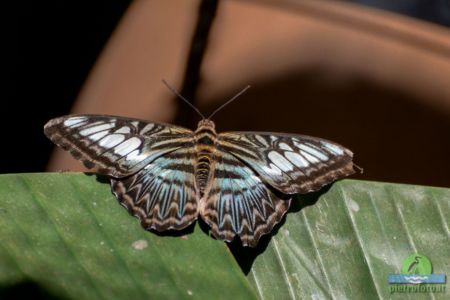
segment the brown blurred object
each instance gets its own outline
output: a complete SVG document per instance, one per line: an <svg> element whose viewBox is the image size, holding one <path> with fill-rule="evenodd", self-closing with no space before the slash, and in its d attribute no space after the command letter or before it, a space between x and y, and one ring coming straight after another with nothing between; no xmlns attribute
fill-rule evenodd
<svg viewBox="0 0 450 300"><path fill-rule="evenodd" d="M175 118L177 101L173 98L173 94L160 82L164 78L176 86L181 86L186 65L192 33L195 26L199 1L193 0L188 1L182 0L160 1L133 1L104 50L86 82L73 108L71 113L107 114L133 117L163 122L170 122ZM66 152L60 149L55 149L47 169L51 171L62 170L87 171L84 167Z"/></svg>
<svg viewBox="0 0 450 300"><path fill-rule="evenodd" d="M221 1L219 6L202 66L196 104L206 115L246 84L251 84L253 88L214 118L219 130L255 130L278 131L307 134L330 139L347 146L355 152L355 162L365 168L364 179L449 186L450 146L450 33L448 29L399 15L342 2L328 1ZM72 112L104 113L131 116L166 122L174 119L177 102L160 82L162 77L180 87L199 5L198 1L137 1L132 4L93 71ZM49 170L64 169L81 170L80 164L57 151L49 166Z"/></svg>

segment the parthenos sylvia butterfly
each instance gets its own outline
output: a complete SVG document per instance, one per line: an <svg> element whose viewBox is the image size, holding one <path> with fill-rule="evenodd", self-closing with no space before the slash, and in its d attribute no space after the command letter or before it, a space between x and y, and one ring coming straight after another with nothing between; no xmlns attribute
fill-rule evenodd
<svg viewBox="0 0 450 300"><path fill-rule="evenodd" d="M44 132L55 144L68 151L88 168L96 168L98 173L111 176L112 191L121 203L135 216L139 218L143 228L160 231L183 229L200 217L209 225L214 237L229 242L237 235L245 246L256 246L261 236L270 232L290 207L292 194L312 192L331 182L354 173L355 166L352 161L352 152L340 145L323 139L293 134L261 132L232 132L216 133L214 122L204 116L194 107L203 118L195 131L172 125L114 116L98 115L71 115L52 119L44 126ZM242 91L225 104L235 99Z"/></svg>

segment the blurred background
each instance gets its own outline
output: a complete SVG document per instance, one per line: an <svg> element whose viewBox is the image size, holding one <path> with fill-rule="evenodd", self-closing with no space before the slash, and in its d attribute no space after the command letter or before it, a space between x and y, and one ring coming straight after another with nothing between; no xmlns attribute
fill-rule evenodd
<svg viewBox="0 0 450 300"><path fill-rule="evenodd" d="M38 172L49 170L83 170L80 164L62 152L53 151L53 144L43 136L43 125L51 118L71 113L104 113L174 123L194 129L199 119L189 107L173 96L161 82L162 77L171 83L207 115L248 83L253 86L249 91L217 115L214 120L219 131L246 130L299 133L326 138L347 146L355 153L355 162L366 170L355 178L363 179L450 187L450 3L444 0L302 1L298 0L220 1L205 0L139 1L24 1L16 4L5 43L11 52L5 59L6 80L1 122L3 133L1 173Z"/></svg>

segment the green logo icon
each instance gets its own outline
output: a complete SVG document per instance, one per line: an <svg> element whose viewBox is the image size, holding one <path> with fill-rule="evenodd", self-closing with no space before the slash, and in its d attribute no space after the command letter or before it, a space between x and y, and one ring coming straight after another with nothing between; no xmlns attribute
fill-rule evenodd
<svg viewBox="0 0 450 300"><path fill-rule="evenodd" d="M439 292L445 293L446 289L446 274L433 274L433 270L431 262L426 256L419 254L411 254L403 262L401 270L401 274L389 274L388 277L389 288L391 293L402 292L400 293L408 292L415 293L430 292L434 293Z"/></svg>
<svg viewBox="0 0 450 300"><path fill-rule="evenodd" d="M402 268L401 270L402 274L412 274L427 275L432 274L432 265L429 259L425 256L418 254L414 254L409 256L403 261Z"/></svg>

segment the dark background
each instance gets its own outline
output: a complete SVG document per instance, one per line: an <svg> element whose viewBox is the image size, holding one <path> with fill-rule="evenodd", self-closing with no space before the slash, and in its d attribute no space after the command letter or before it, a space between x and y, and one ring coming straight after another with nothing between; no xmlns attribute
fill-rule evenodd
<svg viewBox="0 0 450 300"><path fill-rule="evenodd" d="M4 96L2 106L1 128L3 128L0 173L36 172L44 171L53 145L46 139L42 132L43 126L50 118L68 113L86 77L108 39L131 1L20 1L13 10L6 37L6 48L11 51L5 58L4 70L7 79L4 83ZM450 13L449 2L444 0L402 1L363 1L358 2L420 18L446 26L450 26ZM450 123L446 115L418 106L410 108L412 118L417 121L417 132L448 137ZM393 169L388 171L385 176L381 173L369 179L448 186L447 178L440 175L412 174L403 173L398 176L392 176ZM407 102L405 96L393 91L380 90L364 82L355 82L353 89L376 99L398 99L397 104L391 105L392 113L401 112L404 108L403 104ZM353 101L355 106L362 105L344 91L325 90L321 87L321 97L341 97ZM383 112L361 107L361 111L372 110L372 115L360 117L362 122L383 122ZM312 95L317 92L315 88L314 73L304 77L304 86L309 88ZM272 85L266 92L275 92L290 81L286 79ZM371 153L369 140L364 149L357 149L375 158L379 153ZM374 159L369 162L364 162L364 167L376 166L378 160ZM404 152L414 161L415 153L407 153L412 149L396 149ZM250 106L255 104L254 93L247 102ZM217 122L226 122L225 115L219 116ZM387 140L385 157L389 155L389 140ZM410 133L411 138L422 138L414 132ZM305 115L305 122L312 117ZM260 116L265 116L268 112L263 111ZM400 118L397 122L409 122ZM408 168L400 164L397 168ZM382 137L373 142L383 141ZM441 153L445 157L449 153ZM231 106L229 113L233 113Z"/></svg>
<svg viewBox="0 0 450 300"><path fill-rule="evenodd" d="M44 171L53 145L43 136L43 126L51 118L68 113L86 77L130 2L129 1L34 1L23 1L13 9L15 26L11 26L12 52L12 60L7 61L11 69L7 75L7 96L3 101L1 124L2 128L7 128L3 133L5 143L0 151L4 159L0 167L0 173L36 172Z"/></svg>

